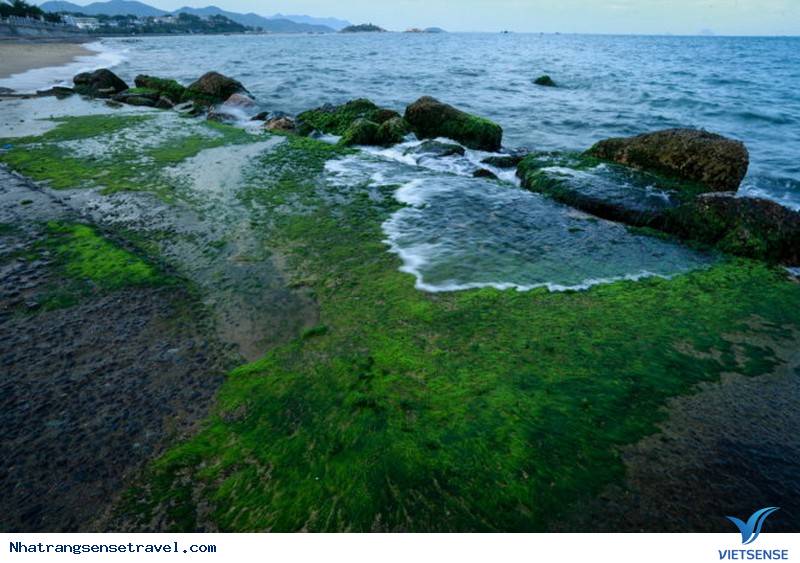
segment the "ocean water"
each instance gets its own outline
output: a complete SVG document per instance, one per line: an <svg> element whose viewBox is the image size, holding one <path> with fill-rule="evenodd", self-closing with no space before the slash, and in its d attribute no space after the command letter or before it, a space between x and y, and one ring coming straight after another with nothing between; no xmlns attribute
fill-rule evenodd
<svg viewBox="0 0 800 563"><path fill-rule="evenodd" d="M261 109L295 114L320 105L364 97L399 111L422 95L430 95L501 124L506 147L554 151L584 150L600 139L673 127L702 128L744 141L750 152L751 166L739 193L769 198L800 210L800 86L800 38L664 37L514 34L390 34L365 34L119 38L102 40L97 61L80 61L84 67L108 65L129 82L139 72L172 77L186 84L210 69L238 78L256 98ZM484 286L578 288L602 281L654 275L667 276L706 265L712 258L669 243L634 235L619 225L589 221L565 207L517 188L512 172L501 173L501 183L469 178L483 155L469 151L466 158L415 159L403 154L403 146L386 151L369 150L354 160L334 164L328 172L333 182L349 181L354 186L386 182L399 185L396 198L409 206L384 224L388 248L402 258L404 270L415 275L419 289L434 291ZM0 81L0 86L30 88L43 77L41 72ZM77 68L51 69L45 82L55 83L70 78ZM560 87L540 88L532 80L548 73Z"/></svg>

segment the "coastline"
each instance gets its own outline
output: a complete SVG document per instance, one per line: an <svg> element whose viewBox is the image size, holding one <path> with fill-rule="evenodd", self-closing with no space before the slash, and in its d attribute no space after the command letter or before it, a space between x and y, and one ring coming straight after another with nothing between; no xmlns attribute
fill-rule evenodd
<svg viewBox="0 0 800 563"><path fill-rule="evenodd" d="M63 66L77 61L79 57L93 56L97 53L87 48L83 42L70 42L62 39L47 41L0 41L0 79L5 79L32 70L44 68Z"/></svg>

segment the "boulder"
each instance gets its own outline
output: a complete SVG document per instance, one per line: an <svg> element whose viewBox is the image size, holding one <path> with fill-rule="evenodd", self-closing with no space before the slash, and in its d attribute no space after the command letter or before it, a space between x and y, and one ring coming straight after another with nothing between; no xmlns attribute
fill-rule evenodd
<svg viewBox="0 0 800 563"><path fill-rule="evenodd" d="M303 135L310 135L314 130L326 134L343 135L357 119L365 119L378 125L380 125L400 115L395 111L379 107L368 99L357 99L338 106L327 104L315 109L306 111L298 115L298 132Z"/></svg>
<svg viewBox="0 0 800 563"><path fill-rule="evenodd" d="M521 152L504 155L487 157L480 162L498 168L516 168L522 160L528 155L528 151L521 151Z"/></svg>
<svg viewBox="0 0 800 563"><path fill-rule="evenodd" d="M255 107L255 101L250 97L240 93L235 93L230 96L223 104L228 107L245 109Z"/></svg>
<svg viewBox="0 0 800 563"><path fill-rule="evenodd" d="M145 106L155 106L161 96L158 91L147 88L132 88L119 93L113 96L113 100L130 105Z"/></svg>
<svg viewBox="0 0 800 563"><path fill-rule="evenodd" d="M128 89L128 85L114 73L107 69L100 69L92 72L80 73L73 78L75 92L84 95L101 98L109 98L119 93Z"/></svg>
<svg viewBox="0 0 800 563"><path fill-rule="evenodd" d="M496 151L500 149L502 140L502 127L486 119L469 114L439 101L434 98L426 96L421 98L406 108L405 119L409 124L414 133L421 139L444 137L455 140L469 148L488 151Z"/></svg>
<svg viewBox="0 0 800 563"><path fill-rule="evenodd" d="M153 107L160 109L173 109L175 106L174 102L170 99L161 95Z"/></svg>
<svg viewBox="0 0 800 563"><path fill-rule="evenodd" d="M70 88L58 86L55 86L45 90L37 90L36 95L42 97L54 96L59 99L65 98L75 94L74 90Z"/></svg>
<svg viewBox="0 0 800 563"><path fill-rule="evenodd" d="M682 237L713 245L725 252L746 257L781 263L790 266L800 266L800 212L790 209L770 200L747 197L737 197L729 192L701 194L691 202L669 212L668 230Z"/></svg>
<svg viewBox="0 0 800 563"><path fill-rule="evenodd" d="M186 88L173 79L166 79L145 75L137 75L134 81L136 87L150 89L158 92L160 97L166 98L174 104L179 103L182 99L185 92Z"/></svg>
<svg viewBox="0 0 800 563"><path fill-rule="evenodd" d="M534 80L534 84L541 86L548 87L556 87L556 84L549 75L542 75Z"/></svg>
<svg viewBox="0 0 800 563"><path fill-rule="evenodd" d="M287 116L282 116L278 117L275 117L265 120L264 129L275 131L294 132L296 126L294 120Z"/></svg>
<svg viewBox="0 0 800 563"><path fill-rule="evenodd" d="M379 145L378 131L380 126L376 123L365 118L359 118L354 121L341 137L339 144L346 146L359 145Z"/></svg>
<svg viewBox="0 0 800 563"><path fill-rule="evenodd" d="M447 143L431 140L427 140L416 146L408 148L404 153L406 155L414 155L440 157L459 156L464 156L466 151L462 146L452 143Z"/></svg>
<svg viewBox="0 0 800 563"><path fill-rule="evenodd" d="M628 138L614 138L600 141L587 151L588 155L656 173L691 183L686 188L696 192L736 191L747 171L749 160L748 152L743 143L701 130L685 129L670 129Z"/></svg>
<svg viewBox="0 0 800 563"><path fill-rule="evenodd" d="M480 178L497 179L497 175L489 170L484 168L480 168L473 173L473 177Z"/></svg>
<svg viewBox="0 0 800 563"><path fill-rule="evenodd" d="M236 93L248 93L243 85L236 80L216 72L208 72L202 76L196 81L187 87L182 97L182 101L194 101L195 103L207 106L223 102Z"/></svg>
<svg viewBox="0 0 800 563"><path fill-rule="evenodd" d="M410 130L408 125L402 117L397 115L380 124L377 134L378 143L382 146L389 146L403 142Z"/></svg>

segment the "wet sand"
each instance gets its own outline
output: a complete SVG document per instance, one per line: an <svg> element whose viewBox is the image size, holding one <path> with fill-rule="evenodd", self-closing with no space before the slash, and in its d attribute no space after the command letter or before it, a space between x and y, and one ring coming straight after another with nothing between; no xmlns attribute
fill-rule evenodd
<svg viewBox="0 0 800 563"><path fill-rule="evenodd" d="M77 57L95 54L80 43L60 42L0 42L0 79L1 79L33 69L51 67L64 65L74 61Z"/></svg>

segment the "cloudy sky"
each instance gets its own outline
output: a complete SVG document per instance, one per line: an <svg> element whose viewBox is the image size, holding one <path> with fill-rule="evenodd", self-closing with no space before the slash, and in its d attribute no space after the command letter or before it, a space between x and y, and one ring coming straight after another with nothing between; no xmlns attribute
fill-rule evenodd
<svg viewBox="0 0 800 563"><path fill-rule="evenodd" d="M771 35L800 35L800 0L340 0L335 2L330 0L143 0L153 5L170 10L186 5L201 6L211 3L233 11L250 11L265 15L282 13L340 17L357 23L372 22L395 31L409 27L439 26L454 31L493 31L505 29L519 32L642 33L695 34L703 30L711 30L718 34ZM90 0L78 0L83 5Z"/></svg>

